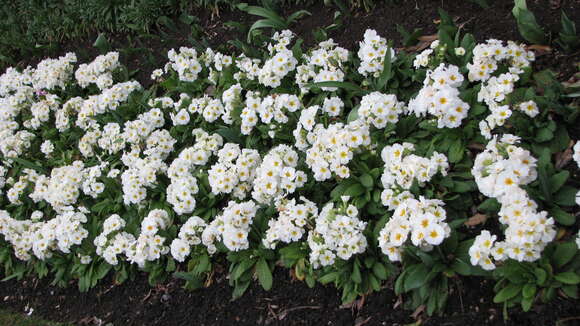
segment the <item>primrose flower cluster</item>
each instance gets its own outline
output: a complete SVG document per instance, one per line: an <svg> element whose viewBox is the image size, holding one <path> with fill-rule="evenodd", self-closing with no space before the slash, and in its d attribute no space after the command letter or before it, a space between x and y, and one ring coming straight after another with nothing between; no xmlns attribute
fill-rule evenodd
<svg viewBox="0 0 580 326"><path fill-rule="evenodd" d="M492 39L483 44L476 45L473 51L473 63L466 65L469 70L468 77L470 81L482 81L482 86L478 96L478 101L486 103L492 113L484 119L480 121L480 130L486 139L491 139L491 131L498 126L503 126L508 118L512 115L512 111L507 104L502 104L507 95L511 94L515 88L515 83L519 80L519 76L524 72L524 68L528 67L535 59L533 52L525 50L522 46L510 41L507 46L501 41ZM538 115L538 108L532 101L519 104L518 108L531 117ZM509 67L508 71L497 76L492 75L498 68L501 62L507 63Z"/></svg>
<svg viewBox="0 0 580 326"><path fill-rule="evenodd" d="M200 129L196 129L192 132L196 140L194 146L185 148L180 152L178 157L173 161L167 170L167 174L171 181L167 189L167 201L172 205L175 212L180 215L193 212L196 206L195 196L199 190L196 177L192 175L197 166L204 166L208 161L211 155L216 152L223 142L222 136L215 134L211 135Z"/></svg>
<svg viewBox="0 0 580 326"><path fill-rule="evenodd" d="M318 209L315 203L301 196L302 203L297 203L296 199L281 199L276 202L276 208L279 213L278 219L273 219L268 222L268 229L266 232L266 236L263 240L264 246L274 250L279 242L287 243L296 242L302 238L306 231L307 223L312 223L318 214Z"/></svg>
<svg viewBox="0 0 580 326"><path fill-rule="evenodd" d="M119 59L119 52L110 52L105 55L100 55L92 62L88 64L81 64L75 73L76 80L79 86L85 88L92 84L96 84L99 89L103 90L113 85L113 71L120 66Z"/></svg>
<svg viewBox="0 0 580 326"><path fill-rule="evenodd" d="M300 88L301 93L305 94L310 91L305 85L311 82L319 83L320 82L343 82L345 76L343 68L348 59L348 51L340 46L331 39L319 43L316 49L309 54L304 54L304 63L296 68L296 82ZM325 86L320 89L327 91L334 91L338 88Z"/></svg>
<svg viewBox="0 0 580 326"><path fill-rule="evenodd" d="M504 135L501 139L493 138L488 144L485 151L477 155L472 171L479 189L484 195L497 199L501 205L499 216L499 221L507 227L504 232L505 240L496 242L497 237L484 230L476 239L469 251L472 264L489 270L495 268L494 261L502 261L509 258L519 261L534 261L540 258L542 252L546 245L554 239L556 232L553 218L549 217L546 211L538 211L538 206L521 187L535 180L537 176L536 165L537 161L528 151L516 146L519 141L518 137L511 135Z"/></svg>
<svg viewBox="0 0 580 326"><path fill-rule="evenodd" d="M252 196L258 203L265 204L289 194L293 193L307 182L307 176L305 172L296 169L298 162L298 154L289 146L281 144L271 150L263 159L256 171L256 178L254 181L254 189L252 192Z"/></svg>
<svg viewBox="0 0 580 326"><path fill-rule="evenodd" d="M301 106L299 98L295 95L286 94L272 95L260 99L259 92L255 92L249 91L246 96L245 106L241 114L242 119L241 132L245 135L249 135L258 122L274 127L273 121L278 124L284 124L290 120L285 112L296 112Z"/></svg>
<svg viewBox="0 0 580 326"><path fill-rule="evenodd" d="M66 254L71 252L71 247L75 245L80 245L84 239L88 236L88 231L83 227L83 223L87 223L87 217L85 214L89 212L83 207L79 207L79 211L68 210L47 221L41 221L44 214L40 211L35 211L31 214L30 219L22 220L12 218L6 210L0 210L0 234L4 236L4 239L13 246L16 257L22 260L30 260L33 256L41 260L49 259L56 250Z"/></svg>
<svg viewBox="0 0 580 326"><path fill-rule="evenodd" d="M367 249L367 240L363 233L367 223L358 218L359 213L357 208L345 201L336 207L332 202L324 206L315 220L316 226L313 230L308 233L307 241L311 251L310 256L310 263L316 268L332 265L337 258L344 260L348 260L354 255L362 253Z"/></svg>
<svg viewBox="0 0 580 326"><path fill-rule="evenodd" d="M208 172L208 178L213 194L217 195L221 193L227 194L233 192L233 196L241 200L245 198L248 191L252 188L253 182L256 176L256 170L261 163L261 158L257 150L251 149L241 149L238 144L230 143L226 143L222 149L218 153L218 162L214 164Z"/></svg>
<svg viewBox="0 0 580 326"><path fill-rule="evenodd" d="M182 263L189 254L190 254L192 246L200 245L202 241L202 234L207 225L207 224L204 220L197 216L192 216L182 225L177 238L172 241L170 248L172 257Z"/></svg>
<svg viewBox="0 0 580 326"><path fill-rule="evenodd" d="M388 50L392 62L396 59L394 50L388 46L385 38L379 36L375 30L367 29L364 35L364 40L360 43L360 47L358 52L358 56L361 61L360 67L358 69L359 73L364 76L372 75L376 78L382 70L384 65L384 60Z"/></svg>
<svg viewBox="0 0 580 326"><path fill-rule="evenodd" d="M384 94L377 92L372 93L364 96L361 100L360 106L357 112L360 120L364 121L368 125L372 125L376 128L383 129L387 123L397 123L399 119L399 115L404 112L404 102L398 102L396 96L392 94Z"/></svg>
<svg viewBox="0 0 580 326"><path fill-rule="evenodd" d="M267 60L261 68L258 74L258 81L265 86L273 88L280 86L282 80L287 74L295 69L298 62L296 58L294 58L292 51L287 48L293 38L293 34L288 29L281 32L276 32L272 38L272 40L277 42L275 45L269 44L268 49L270 53L273 57Z"/></svg>
<svg viewBox="0 0 580 326"><path fill-rule="evenodd" d="M224 244L229 251L240 251L249 247L248 233L249 234L251 225L259 207L252 201L237 203L231 200L224 209L222 214L217 216L204 230L202 234L202 242L210 254L216 253L217 249L215 242L220 241Z"/></svg>
<svg viewBox="0 0 580 326"><path fill-rule="evenodd" d="M446 155L436 152L433 153L431 159L424 158L411 153L414 151L414 145L410 143L403 143L384 147L381 153L381 157L385 163L385 167L381 179L382 184L386 191L396 186L400 187L407 190L410 189L414 181L423 184L431 180L434 175L439 172L445 176L449 167Z"/></svg>
<svg viewBox="0 0 580 326"><path fill-rule="evenodd" d="M380 232L379 237L379 246L384 254L388 256L391 261L401 261L401 247L409 240L415 246L425 251L429 251L435 246L439 245L451 234L451 230L446 221L446 212L443 208L443 201L434 199L426 199L422 196L417 200L407 193L402 196L407 198L396 201L393 214L385 226Z"/></svg>
<svg viewBox="0 0 580 326"><path fill-rule="evenodd" d="M297 127L293 132L296 142L296 147L301 150L306 152L306 163L314 174L314 179L318 181L323 181L331 178L333 173L342 178L347 178L351 175L348 163L353 159L355 151L362 147L366 147L370 146L369 126L365 123L359 120L353 121L345 125L341 122L334 123L326 127L321 123L315 124L317 114L320 109L320 106L312 106L302 111Z"/></svg>
<svg viewBox="0 0 580 326"><path fill-rule="evenodd" d="M428 70L427 75L424 81L424 86L416 97L410 101L408 109L410 113L414 113L417 117L426 115L427 113L436 117L438 128L456 128L460 126L463 120L468 114L470 106L459 97L460 93L458 88L463 84L464 78L457 66L442 64L434 70Z"/></svg>

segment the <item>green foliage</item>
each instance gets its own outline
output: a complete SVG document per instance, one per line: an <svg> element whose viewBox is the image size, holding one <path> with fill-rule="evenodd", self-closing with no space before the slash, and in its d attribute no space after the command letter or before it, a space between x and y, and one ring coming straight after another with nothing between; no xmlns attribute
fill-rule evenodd
<svg viewBox="0 0 580 326"><path fill-rule="evenodd" d="M580 47L580 37L577 33L575 23L567 17L563 10L561 16L561 28L558 39L555 41L566 51L572 51Z"/></svg>
<svg viewBox="0 0 580 326"><path fill-rule="evenodd" d="M527 7L526 0L514 0L514 7L512 12L517 22L518 29L523 37L529 42L536 44L547 44L547 39L545 33L542 29L537 22L533 13L529 11Z"/></svg>
<svg viewBox="0 0 580 326"><path fill-rule="evenodd" d="M249 14L265 18L253 23L248 32L247 41L249 44L252 38L253 32L259 29L270 28L277 30L281 30L289 28L291 24L295 23L299 19L307 15L311 15L307 10L301 10L297 11L290 15L286 19L277 14L272 5L266 7L250 6L246 3L241 3L237 5L238 9L248 13Z"/></svg>
<svg viewBox="0 0 580 326"><path fill-rule="evenodd" d="M498 278L498 282L494 288L496 294L493 300L496 303L502 303L506 307L511 307L519 303L524 311L529 311L536 300L541 300L546 303L554 298L559 290L569 298L578 299L578 285L580 281L580 257L576 244L572 242L562 242L548 246L544 252L541 259L535 263L509 261L494 271L494 275Z"/></svg>
<svg viewBox="0 0 580 326"><path fill-rule="evenodd" d="M424 252L414 247L406 247L403 259L403 269L397 278L395 284L395 294L407 293L412 300L406 302L406 309L416 309L421 305L425 305L427 314L442 313L448 299L450 288L454 284L453 280L459 275L463 276L482 275L479 271L470 264L468 250L474 240L458 240L464 236L454 232L451 237L445 240L443 244L435 250L430 252Z"/></svg>

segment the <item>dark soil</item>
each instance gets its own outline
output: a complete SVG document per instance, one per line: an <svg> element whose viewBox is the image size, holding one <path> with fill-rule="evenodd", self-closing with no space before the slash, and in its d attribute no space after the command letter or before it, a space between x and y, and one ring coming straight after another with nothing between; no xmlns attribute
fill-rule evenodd
<svg viewBox="0 0 580 326"><path fill-rule="evenodd" d="M406 325L415 322L410 311L403 310L401 298L397 297L389 287L362 299L350 306L342 306L338 292L331 286L318 285L311 289L302 282L293 281L287 270L278 268L275 274L273 291L265 292L255 281L243 297L231 302L231 290L224 275L217 277L210 287L191 292L181 289L182 281L174 280L151 288L144 275L120 285L105 281L87 293L79 293L75 285L64 288L50 286L47 280L12 281L0 283L0 300L4 306L16 311L25 312L26 307L34 309L33 315L54 321L68 322L74 325L104 325L110 322L117 325L276 325ZM524 313L517 307L509 311L509 320L503 322L502 307L491 303L493 293L491 283L472 277L456 284L444 316L428 318L421 314L417 314L423 325L554 325L558 321L568 320L564 325L576 325L575 321L580 321L580 311L575 302L559 298L548 305L538 305L535 311Z"/></svg>
<svg viewBox="0 0 580 326"><path fill-rule="evenodd" d="M340 27L329 32L328 36L347 49L356 50L365 30L369 28L376 29L381 36L394 41L395 46L401 48L402 36L396 31L397 23L410 32L419 27L424 35L436 34L440 8L448 12L465 31L473 34L479 43L491 38L525 42L518 32L517 25L512 13L513 0L487 0L492 6L488 9L483 9L478 5L466 0L404 0L395 6L380 2L369 12L359 9L342 19ZM113 49L120 49L122 61L132 70L137 70L134 77L146 87L151 83L149 77L152 70L163 66L167 60L166 54L169 49L184 46L191 46L191 27L175 20L177 29L171 30L166 28L154 29L148 34L134 35L108 35ZM217 15L209 10L190 13L198 18L201 32L195 39L204 40L213 48L224 47L234 50L227 42L234 39L246 39L244 35L223 24L229 21L241 22L249 25L259 18L240 11L222 11ZM539 24L549 35L551 40L555 40L560 30L561 11L564 11L580 31L580 0L528 0L528 7L534 14ZM321 0L317 5L304 8L282 8L286 17L299 9L305 9L313 14L302 19L291 28L297 35L305 40L305 46L315 45L313 31L333 24L336 7L324 6ZM575 64L579 62L580 52L564 53L559 47L555 46L549 50L537 54L536 70L549 68L558 73L558 80L568 80L577 70ZM34 65L45 57L61 55L70 51L76 52L81 62L91 60L100 53L92 45L97 36L96 32L86 38L55 45L54 50L42 56L22 59L17 66Z"/></svg>
<svg viewBox="0 0 580 326"><path fill-rule="evenodd" d="M410 311L403 310L402 298L397 297L390 286L365 298L353 307L342 307L339 293L334 287L318 285L311 289L301 282L293 281L287 270L278 268L274 276L274 288L269 292L263 291L256 281L241 299L231 302L231 292L224 275L218 276L210 287L192 292L181 289L182 281L175 280L151 288L144 274L134 280L118 286L109 279L87 293L79 293L75 284L62 288L51 286L48 280L28 279L20 282L12 281L0 283L0 301L2 305L24 312L26 306L34 308L34 314L48 319L82 325L99 325L99 321L111 322L115 325L392 325L403 325L415 322ZM406 0L395 6L380 3L370 12L356 11L349 17L344 19L342 27L328 34L342 46L351 49L356 49L367 27L376 29L381 36L394 40L396 46L401 48L401 36L396 30L396 24L401 24L409 31L421 27L423 35L436 34L439 6L447 11L466 32L473 33L478 42L489 38L522 41L511 13L513 0L487 0L494 5L486 11L466 0ZM554 325L559 321L565 321L564 325L580 325L580 309L575 302L559 298L548 305L537 305L533 311L525 313L518 308L509 311L509 320L504 322L501 306L492 303L493 292L491 283L477 278L469 278L456 281L444 317L427 318L418 313L423 325ZM123 62L134 72L134 77L146 86L150 83L149 76L152 70L164 66L168 49L183 46L190 46L191 28L177 22L178 30L151 31L152 36L109 35L113 48L120 50ZM243 37L222 24L228 21L252 22L255 18L239 12L222 11L218 17L209 12L191 13L199 18L203 36L212 47L229 47L226 41ZM580 29L580 0L528 0L528 5L541 25L555 38L559 30L560 10L564 10ZM301 20L291 29L305 40L307 46L315 43L312 31L332 24L336 8L326 7L321 4L306 8L313 14ZM536 62L536 69L549 68L557 72L560 80L567 80L576 70L574 63L579 61L579 53L565 54L555 47L551 51L539 56ZM74 50L82 62L91 60L99 51L91 46L97 35L60 45L55 52L44 54L53 57ZM23 59L18 66L35 65L42 57ZM284 8L286 14L294 12L297 8ZM560 8L552 9L551 4L560 2Z"/></svg>

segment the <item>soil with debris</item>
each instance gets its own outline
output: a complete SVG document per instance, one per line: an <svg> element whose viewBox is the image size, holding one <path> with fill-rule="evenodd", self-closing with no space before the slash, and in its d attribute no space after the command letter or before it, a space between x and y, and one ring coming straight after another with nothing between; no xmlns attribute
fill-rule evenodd
<svg viewBox="0 0 580 326"><path fill-rule="evenodd" d="M420 320L422 325L552 325L559 321L564 321L563 325L574 325L573 321L580 321L580 313L576 302L559 298L548 305L537 305L533 311L525 313L518 308L511 309L505 322L501 307L492 303L493 293L491 282L477 278L458 279L444 315L427 318L421 310L415 312L403 310L403 298L396 296L388 282L382 291L362 298L350 305L341 305L339 292L333 287L317 285L311 289L305 283L293 280L287 269L277 268L274 277L274 285L271 291L264 291L257 282L253 283L244 296L235 301L231 301L231 290L225 275L218 275L209 287L191 292L182 289L183 281L175 279L151 288L145 275L119 285L107 280L86 293L79 293L74 283L66 288L51 286L49 280L28 279L20 282L12 281L0 283L0 303L16 311L27 312L34 308L32 315L55 321L67 322L76 325L147 325L354 325L406 325Z"/></svg>

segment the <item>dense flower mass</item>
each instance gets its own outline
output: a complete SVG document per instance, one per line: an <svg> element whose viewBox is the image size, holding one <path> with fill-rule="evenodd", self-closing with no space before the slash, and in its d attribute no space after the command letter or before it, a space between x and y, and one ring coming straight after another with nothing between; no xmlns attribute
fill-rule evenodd
<svg viewBox="0 0 580 326"><path fill-rule="evenodd" d="M417 55L395 52L375 30L367 30L354 54L329 39L304 52L292 31L276 32L252 58L249 53L231 56L209 49L202 51L185 47L169 51L167 65L150 73L154 84L148 90L136 81L121 79L119 53L111 52L79 65L73 52L22 70L9 67L0 79L0 262L10 268L22 260L29 266L72 266L74 277L87 277L83 271L112 271L125 278L138 269L149 271L151 280L174 270L189 281L210 267L209 257L223 254L230 263L230 283L246 288L253 276L268 284L268 271L282 264L293 268L293 275L310 283L322 279L363 295L388 278L385 265L402 261L404 279L413 259L432 262L435 270L445 265L445 280L460 271L489 270L514 263L538 264L556 241L568 241L569 232L556 231L575 224L572 207L580 202L575 176L561 168L572 158L580 166L580 141L572 147L566 126L575 124L574 111L556 102L558 91L536 81L547 76L531 76L534 54L518 43L493 40L480 44L441 39ZM482 224L469 218L485 211L487 223L475 237L464 231L467 224Z"/></svg>
<svg viewBox="0 0 580 326"><path fill-rule="evenodd" d="M379 237L379 245L383 253L387 255L391 261L401 261L401 251L400 247L408 240L415 246L427 251L442 243L445 238L449 237L451 230L446 221L446 211L442 208L443 202L439 200L429 200L422 197L417 199L410 197L399 201L394 209L392 217L381 231Z"/></svg>
<svg viewBox="0 0 580 326"><path fill-rule="evenodd" d="M356 207L352 205L349 205L345 202L336 207L331 203L323 207L315 221L316 225L315 229L308 233L308 244L311 250L310 257L310 261L314 268L331 265L334 263L337 258L344 260L350 259L353 255L362 253L366 250L367 244L367 240L363 233L367 223L358 218L359 213Z"/></svg>
<svg viewBox="0 0 580 326"><path fill-rule="evenodd" d="M273 219L268 222L268 229L266 232L266 236L263 240L263 245L274 250L279 242L288 243L294 242L300 240L305 233L308 221L312 223L318 214L318 209L315 203L308 200L303 197L299 199L303 202L299 203L294 199L290 200L282 199L276 202L276 208L279 213L278 219Z"/></svg>
<svg viewBox="0 0 580 326"><path fill-rule="evenodd" d="M428 113L437 117L438 128L456 128L460 126L463 119L467 117L470 106L459 98L460 93L458 89L464 81L464 77L459 71L459 67L452 65L446 66L442 64L434 70L429 70L424 81L424 86L419 93L416 98L410 101L408 111L418 116L423 116Z"/></svg>
<svg viewBox="0 0 580 326"><path fill-rule="evenodd" d="M531 156L528 151L516 146L519 141L518 137L507 134L500 139L494 138L488 144L485 151L479 154L476 158L472 172L480 190L486 196L496 198L502 206L499 214L499 221L507 227L504 232L506 240L495 242L496 236L490 236L489 231L484 231L476 239L475 244L470 248L471 264L479 265L485 269L494 269L495 265L489 255L493 255L493 260L500 261L508 258L520 261L534 261L540 258L541 253L548 243L552 241L556 234L553 218L549 217L546 211L538 211L538 204L529 197L525 190L521 187L535 180L537 176L536 165L537 160Z"/></svg>
<svg viewBox="0 0 580 326"><path fill-rule="evenodd" d="M410 143L405 143L401 144L395 144L391 146L385 146L381 152L381 156L385 164L385 168L381 178L382 184L386 191L396 186L409 190L415 180L421 184L431 180L434 175L439 172L446 176L449 166L446 156L435 151L430 159L411 154L414 150L414 145Z"/></svg>

